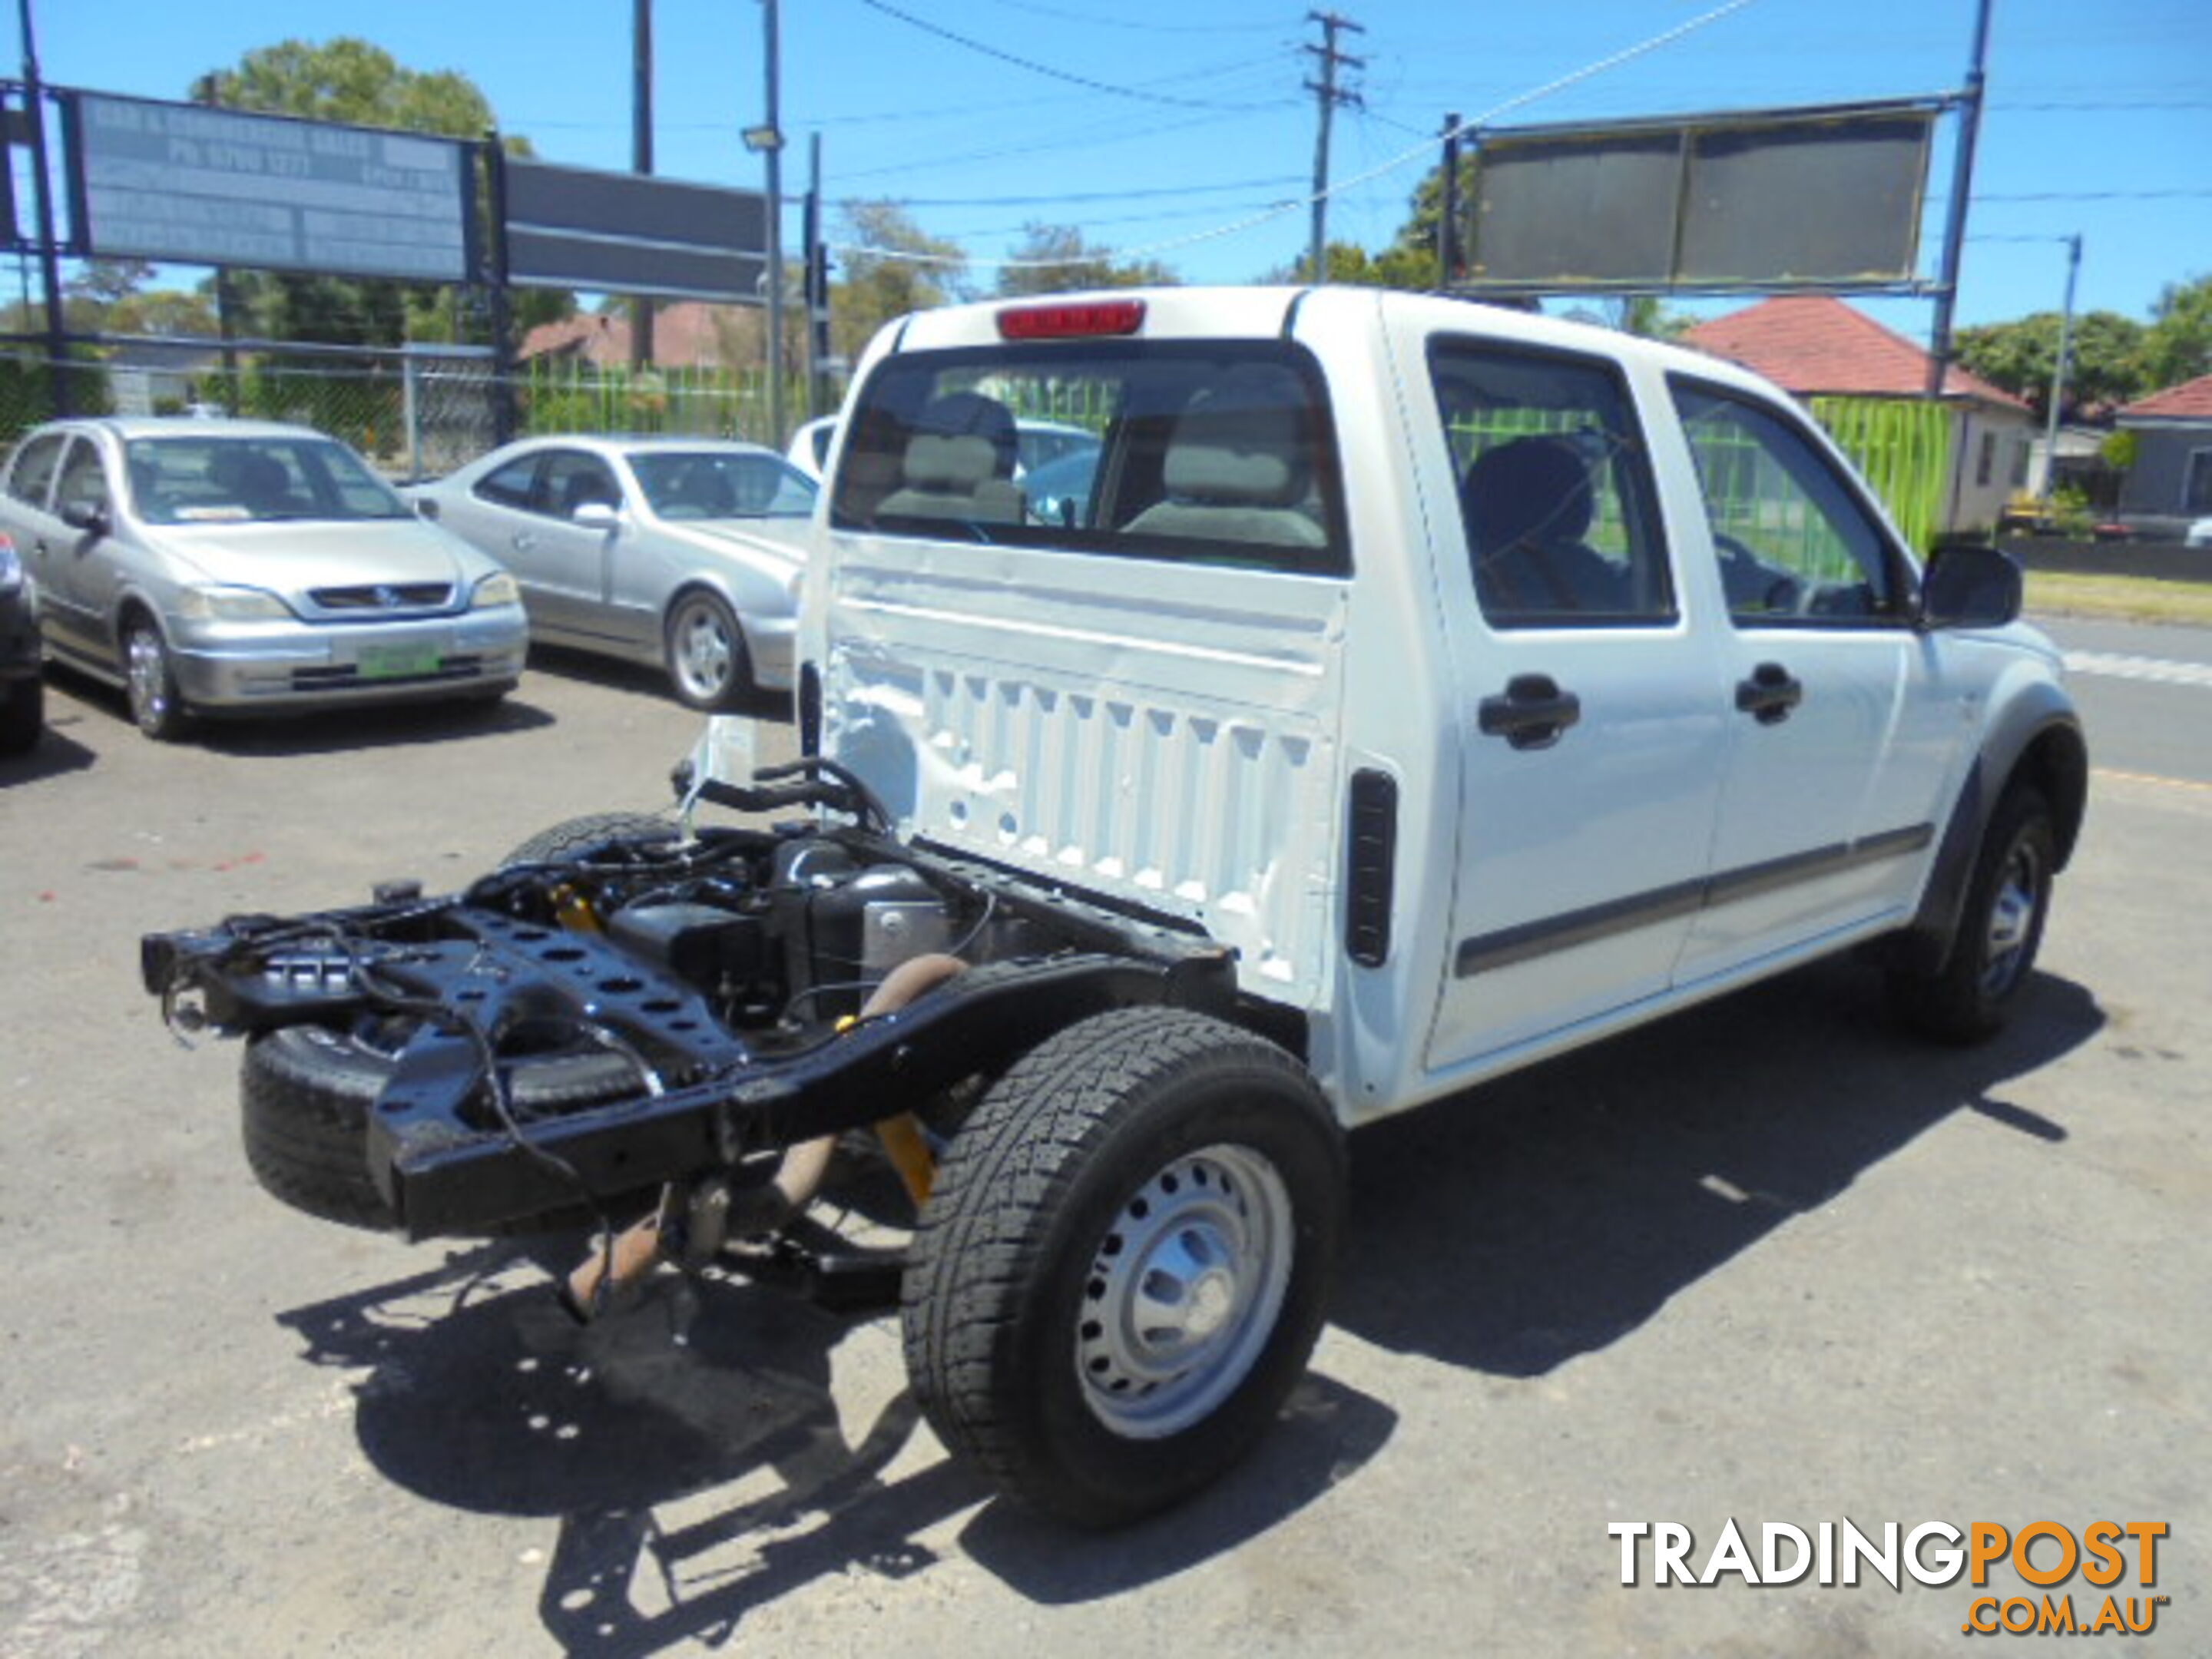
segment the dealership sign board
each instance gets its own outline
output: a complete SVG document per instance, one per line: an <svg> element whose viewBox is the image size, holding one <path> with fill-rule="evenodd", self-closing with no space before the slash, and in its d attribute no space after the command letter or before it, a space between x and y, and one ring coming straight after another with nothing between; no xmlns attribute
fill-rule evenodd
<svg viewBox="0 0 2212 1659"><path fill-rule="evenodd" d="M451 139L78 92L68 106L82 169L77 220L86 251L92 255L459 283L471 278L471 147Z"/></svg>
<svg viewBox="0 0 2212 1659"><path fill-rule="evenodd" d="M1913 288L1936 103L1905 100L1858 106L1732 113L1583 126L1510 129L1480 135L1469 267L1453 285L1477 291L1868 289Z"/></svg>

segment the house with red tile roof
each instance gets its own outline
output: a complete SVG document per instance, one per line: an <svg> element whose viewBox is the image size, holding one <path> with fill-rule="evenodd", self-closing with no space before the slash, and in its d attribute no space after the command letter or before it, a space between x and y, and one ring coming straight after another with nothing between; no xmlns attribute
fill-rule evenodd
<svg viewBox="0 0 2212 1659"><path fill-rule="evenodd" d="M653 362L660 368L757 368L763 359L763 321L757 308L681 301L656 306L653 330ZM518 358L578 359L605 368L627 367L631 362L632 325L627 304L611 312L577 313L529 330L520 346Z"/></svg>
<svg viewBox="0 0 2212 1659"><path fill-rule="evenodd" d="M2131 528L2154 534L2182 534L2191 520L2212 516L2212 374L2158 392L2121 408L2114 416L2117 428L2135 437L2135 454L2123 484L2120 502L2122 518Z"/></svg>
<svg viewBox="0 0 2212 1659"><path fill-rule="evenodd" d="M1810 295L1778 296L1692 327L1680 337L1680 343L1729 360L1765 376L1801 399L1823 396L1921 400L1925 396L1930 360L1926 350L1835 297ZM1947 366L1940 402L1950 411L1951 476L1940 525L1948 532L1985 531L1994 526L2010 494L2025 484L2036 424L2030 405L1954 364Z"/></svg>

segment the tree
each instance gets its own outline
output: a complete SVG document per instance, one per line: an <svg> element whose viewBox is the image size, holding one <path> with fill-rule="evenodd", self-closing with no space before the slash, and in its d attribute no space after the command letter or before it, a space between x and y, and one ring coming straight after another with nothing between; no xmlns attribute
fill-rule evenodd
<svg viewBox="0 0 2212 1659"><path fill-rule="evenodd" d="M236 67L204 76L194 93L204 100L233 108L467 138L477 138L495 124L491 105L471 78L457 71L420 72L404 68L380 48L356 37L339 37L319 46L295 39L247 52Z"/></svg>
<svg viewBox="0 0 2212 1659"><path fill-rule="evenodd" d="M1978 377L2030 403L2042 419L2046 417L2062 319L2058 313L2046 310L2009 323L1960 330L1956 341L1959 360ZM2128 401L2144 391L2143 325L2116 313L2096 310L2074 319L2065 398L2068 409Z"/></svg>
<svg viewBox="0 0 2212 1659"><path fill-rule="evenodd" d="M66 295L88 299L109 308L139 291L153 276L156 268L150 261L137 258L96 258L85 261L64 285Z"/></svg>
<svg viewBox="0 0 2212 1659"><path fill-rule="evenodd" d="M2212 373L2212 276L2198 276L2166 286L2152 309L2153 320L2144 339L2143 361L2148 382L2145 391L2162 389Z"/></svg>
<svg viewBox="0 0 2212 1659"><path fill-rule="evenodd" d="M965 296L966 255L957 243L927 235L899 203L885 200L844 202L840 210L842 246L836 252L843 278L831 286L832 349L849 358L856 356L883 323L911 311L931 308Z"/></svg>
<svg viewBox="0 0 2212 1659"><path fill-rule="evenodd" d="M1151 259L1117 264L1110 249L1089 244L1079 228L1032 221L1024 226L1023 240L1014 249L1010 263L1001 268L997 291L1006 296L1030 295L1089 289L1170 284L1179 280L1170 268Z"/></svg>

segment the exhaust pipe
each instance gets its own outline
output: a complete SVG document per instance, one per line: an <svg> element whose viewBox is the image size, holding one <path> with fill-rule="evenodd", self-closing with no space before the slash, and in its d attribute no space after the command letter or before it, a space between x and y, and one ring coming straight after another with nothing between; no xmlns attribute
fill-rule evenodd
<svg viewBox="0 0 2212 1659"><path fill-rule="evenodd" d="M570 1312L585 1322L623 1304L665 1257L679 1205L684 1212L681 1232L686 1261L698 1265L713 1257L726 1237L758 1237L775 1232L798 1216L817 1196L830 1168L838 1137L831 1133L787 1148L772 1177L760 1187L735 1191L719 1178L688 1190L671 1185L656 1211L602 1243L567 1278L562 1300ZM967 969L963 960L939 951L912 957L891 970L866 1000L854 1024L896 1012ZM917 1208L927 1200L933 1180L935 1160L911 1111L879 1120L873 1127Z"/></svg>

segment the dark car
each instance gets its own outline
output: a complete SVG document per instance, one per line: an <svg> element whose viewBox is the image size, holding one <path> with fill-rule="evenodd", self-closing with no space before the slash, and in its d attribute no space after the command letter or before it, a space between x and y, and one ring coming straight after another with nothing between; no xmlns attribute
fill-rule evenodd
<svg viewBox="0 0 2212 1659"><path fill-rule="evenodd" d="M43 725L44 694L41 676L41 643L36 595L11 541L0 535L0 755L13 756L26 753L36 744Z"/></svg>

